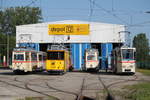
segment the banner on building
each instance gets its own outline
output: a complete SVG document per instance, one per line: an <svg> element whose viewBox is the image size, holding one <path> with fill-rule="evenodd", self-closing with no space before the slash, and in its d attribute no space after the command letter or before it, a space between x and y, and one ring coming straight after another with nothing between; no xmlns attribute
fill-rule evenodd
<svg viewBox="0 0 150 100"><path fill-rule="evenodd" d="M89 35L89 24L49 24L48 27L48 34L51 35Z"/></svg>

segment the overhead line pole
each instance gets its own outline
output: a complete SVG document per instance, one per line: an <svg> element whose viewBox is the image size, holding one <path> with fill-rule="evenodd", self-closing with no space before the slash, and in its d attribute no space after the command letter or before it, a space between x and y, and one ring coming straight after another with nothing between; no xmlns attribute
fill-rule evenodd
<svg viewBox="0 0 150 100"><path fill-rule="evenodd" d="M7 32L7 66L9 66L9 34Z"/></svg>

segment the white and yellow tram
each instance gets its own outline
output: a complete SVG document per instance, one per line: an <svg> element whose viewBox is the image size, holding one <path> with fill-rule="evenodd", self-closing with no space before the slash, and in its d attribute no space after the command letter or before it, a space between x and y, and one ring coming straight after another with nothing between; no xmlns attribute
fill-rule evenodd
<svg viewBox="0 0 150 100"><path fill-rule="evenodd" d="M37 71L41 71L45 69L45 68L46 53L45 52L37 51L29 49L21 48L16 48L13 50L12 57L12 68L14 73L17 74L22 74L28 72Z"/></svg>
<svg viewBox="0 0 150 100"><path fill-rule="evenodd" d="M97 49L86 49L85 54L85 62L84 66L86 71L98 71L99 69L99 61L98 56L99 58L99 53Z"/></svg>
<svg viewBox="0 0 150 100"><path fill-rule="evenodd" d="M120 47L122 48L117 48L112 51L112 67L114 72L117 73L129 73L134 74L135 72L136 64L135 57L135 53L136 49L135 48L127 47Z"/></svg>

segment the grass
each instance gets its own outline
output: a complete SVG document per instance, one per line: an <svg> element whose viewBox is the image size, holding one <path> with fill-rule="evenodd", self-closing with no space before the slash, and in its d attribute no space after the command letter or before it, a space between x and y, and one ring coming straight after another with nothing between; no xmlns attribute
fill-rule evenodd
<svg viewBox="0 0 150 100"><path fill-rule="evenodd" d="M122 88L118 90L112 90L112 94L113 93L115 97L120 98L117 100L150 100L150 82L144 82L140 83L132 85L127 85Z"/></svg>
<svg viewBox="0 0 150 100"><path fill-rule="evenodd" d="M150 83L148 82L143 82L145 83L134 84L136 85L126 86L127 91L128 90L133 92L131 93L129 93L129 94L125 96L126 100L150 100Z"/></svg>
<svg viewBox="0 0 150 100"><path fill-rule="evenodd" d="M150 76L150 70L146 69L137 69L137 71L145 75Z"/></svg>

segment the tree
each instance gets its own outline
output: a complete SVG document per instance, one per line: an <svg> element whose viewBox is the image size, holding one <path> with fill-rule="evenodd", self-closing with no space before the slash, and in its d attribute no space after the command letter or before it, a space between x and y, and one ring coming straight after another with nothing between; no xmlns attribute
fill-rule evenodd
<svg viewBox="0 0 150 100"><path fill-rule="evenodd" d="M8 8L3 11L0 11L0 16L1 14L0 20L1 32L3 33L15 35L16 31L16 25L20 25L29 24L37 23L41 22L42 18L41 13L41 11L39 7L14 7L16 8L10 7L12 8Z"/></svg>
<svg viewBox="0 0 150 100"><path fill-rule="evenodd" d="M138 35L134 37L133 42L133 47L137 48L136 49L136 55L137 67L142 68L150 68L149 57L149 42L145 34L146 33L142 33L138 34Z"/></svg>
<svg viewBox="0 0 150 100"><path fill-rule="evenodd" d="M7 52L6 45L6 39L7 41L6 36L5 34L0 34L0 55L2 60L2 56L6 55L6 50Z"/></svg>
<svg viewBox="0 0 150 100"><path fill-rule="evenodd" d="M38 23L42 21L42 17L40 8L38 7L14 7L16 8L10 7L12 8L8 8L4 10L1 10L0 13L0 49L1 47L0 52L0 58L5 55L6 57L7 51L6 53L7 49L7 35L9 35L9 52L10 52L12 52L13 48L15 47L16 39L16 26L19 25L29 24ZM11 53L10 54L10 58L11 57Z"/></svg>

